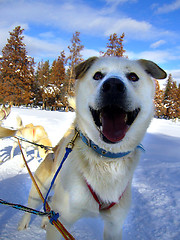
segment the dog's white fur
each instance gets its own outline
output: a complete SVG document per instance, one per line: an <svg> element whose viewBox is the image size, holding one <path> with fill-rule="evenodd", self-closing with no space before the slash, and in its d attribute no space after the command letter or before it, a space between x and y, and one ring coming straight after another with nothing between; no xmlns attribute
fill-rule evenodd
<svg viewBox="0 0 180 240"><path fill-rule="evenodd" d="M74 137L74 128L77 127L85 135L101 148L114 153L121 152L132 151L129 155L119 159L111 159L100 156L81 141L80 137L76 141L73 150L65 162L61 171L56 181L55 192L51 205L53 210L60 213L60 221L64 223L67 227L71 226L75 221L84 216L97 216L100 214L104 221L104 240L120 240L122 237L122 226L130 205L131 199L131 184L134 171L140 156L140 152L136 147L141 141L144 135L153 115L153 107L154 85L151 76L155 78L166 78L166 73L155 64L147 60L131 61L127 59L114 57L108 57L106 58L92 58L82 63L76 67L76 76L78 79L76 83L76 117L73 124L54 150L55 160L50 153L36 171L35 177L40 185L41 191L45 194L50 184L53 175L63 157L66 145ZM100 98L100 90L103 83L107 78L113 76L119 77L126 87L127 91L128 108L132 111L136 108L140 108L140 112L122 140L114 144L107 143L103 141L93 120L89 107L97 108L97 103ZM85 178L102 201L107 203L116 202L117 204L110 209L103 211L99 211L98 205L86 185ZM47 239L52 240L61 239L60 234L52 224L48 223L47 230ZM33 185L32 187L28 202L30 207L37 207L39 198ZM30 214L25 214L19 225L20 230L25 228L29 225L30 218ZM129 72L135 72L139 77L138 82L130 82L125 75ZM100 81L95 81L93 77L96 71L102 71L106 76ZM119 199L124 191L123 197Z"/></svg>

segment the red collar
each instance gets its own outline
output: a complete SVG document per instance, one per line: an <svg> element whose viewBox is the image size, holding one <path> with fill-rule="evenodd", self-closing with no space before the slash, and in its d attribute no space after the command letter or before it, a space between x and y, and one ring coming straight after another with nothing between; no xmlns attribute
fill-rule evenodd
<svg viewBox="0 0 180 240"><path fill-rule="evenodd" d="M93 197L98 204L99 206L99 211L106 210L107 210L113 207L113 206L117 204L116 202L112 202L108 204L102 201L100 198L95 192L92 188L90 184L88 183L86 179L85 180L86 184ZM124 194L127 188L127 186L119 198L119 202L120 200Z"/></svg>

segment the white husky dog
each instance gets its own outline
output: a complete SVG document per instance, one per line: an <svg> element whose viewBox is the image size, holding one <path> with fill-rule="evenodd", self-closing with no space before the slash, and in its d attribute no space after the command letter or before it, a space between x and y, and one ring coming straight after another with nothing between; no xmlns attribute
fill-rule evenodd
<svg viewBox="0 0 180 240"><path fill-rule="evenodd" d="M66 160L61 171L56 180L55 191L51 204L52 209L60 214L60 220L67 227L71 226L76 220L85 216L97 216L100 214L104 221L104 240L120 240L122 237L122 226L130 206L131 198L131 184L134 171L139 159L141 150L140 144L153 115L153 107L154 85L152 77L158 79L162 79L166 78L166 73L161 68L151 61L143 60L132 61L124 58L114 57L93 57L79 64L75 69L76 75L76 117L74 122L69 130L54 149L55 155L54 159L49 154L37 170L35 176L44 195L50 184L53 175L62 160L66 147L73 137L77 130L79 134L74 144L74 148ZM52 224L48 223L47 230L47 239L52 240L62 239L60 234ZM40 203L37 201L38 196L33 186L29 198L29 206L35 208ZM30 214L25 214L18 228L23 229L28 226L30 219Z"/></svg>

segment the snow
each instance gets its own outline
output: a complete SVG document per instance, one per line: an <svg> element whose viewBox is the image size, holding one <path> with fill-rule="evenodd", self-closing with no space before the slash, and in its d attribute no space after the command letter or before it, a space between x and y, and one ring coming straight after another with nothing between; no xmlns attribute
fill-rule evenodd
<svg viewBox="0 0 180 240"><path fill-rule="evenodd" d="M56 92L56 93L60 92L60 90L56 85L52 84L48 84L48 86L47 87L41 86L42 90L43 88L44 93L48 94L52 94ZM64 84L61 84L61 88L63 85Z"/></svg>
<svg viewBox="0 0 180 240"><path fill-rule="evenodd" d="M179 183L180 155L180 123L165 120L153 119L153 120L142 142L146 150L142 155L140 162L135 172L132 187L132 205L124 225L123 232L123 240L171 240L176 240L180 239L180 191ZM31 181L26 169L21 167L20 152L17 147L14 158L10 161L9 156L13 142L12 139L3 139L1 143L0 158L2 162L0 166L0 198L7 201L26 205L29 191L31 185ZM23 121L24 125L31 122L36 125L40 124L44 126L52 142L53 146L57 143L72 121L74 117L74 113L55 112L36 109L13 108L11 114L3 125L14 127L16 126L16 116L20 115ZM0 239L5 240L10 239L23 240L21 239L32 240L45 239L45 230L40 229L41 219L37 216L33 216L31 223L28 229L24 231L17 231L17 225L23 214L22 212L0 204ZM103 240L103 223L101 219L86 218L79 220L71 230L71 234L78 240ZM33 160L33 152L31 148L28 154L28 160L30 168L35 171L41 159L37 161Z"/></svg>

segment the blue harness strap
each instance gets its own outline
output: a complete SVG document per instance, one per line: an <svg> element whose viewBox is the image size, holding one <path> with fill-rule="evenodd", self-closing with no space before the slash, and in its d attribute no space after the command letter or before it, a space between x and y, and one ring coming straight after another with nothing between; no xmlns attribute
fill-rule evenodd
<svg viewBox="0 0 180 240"><path fill-rule="evenodd" d="M105 157L110 158L121 158L129 154L130 153L132 152L130 151L124 152L114 153L107 151L101 148L97 145L91 140L85 137L82 133L82 132L79 131L79 135L81 139L87 146L92 148L95 152ZM142 144L141 144L136 147L137 148L138 148L144 151L145 151Z"/></svg>
<svg viewBox="0 0 180 240"><path fill-rule="evenodd" d="M46 203L50 192L59 173L63 165L63 164L72 150L72 148L70 148L66 147L66 151L62 161L61 161L60 165L57 170L51 182L50 188L49 189L46 195L43 206L44 208L45 213L46 211Z"/></svg>
<svg viewBox="0 0 180 240"><path fill-rule="evenodd" d="M141 144L140 144L135 148L139 148L141 151L145 152L144 146Z"/></svg>

